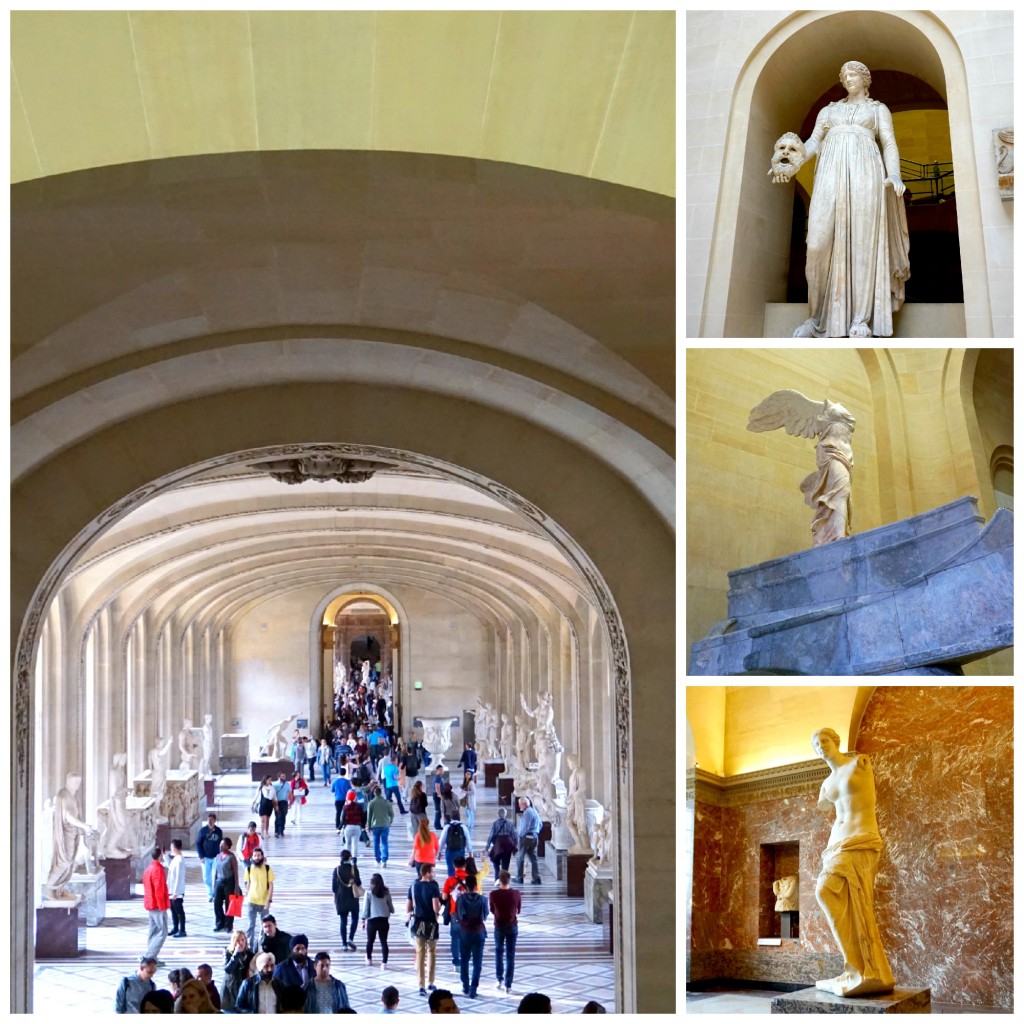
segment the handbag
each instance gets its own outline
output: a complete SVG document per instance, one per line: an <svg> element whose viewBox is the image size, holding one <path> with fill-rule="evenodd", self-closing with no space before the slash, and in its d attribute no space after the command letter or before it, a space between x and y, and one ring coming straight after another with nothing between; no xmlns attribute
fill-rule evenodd
<svg viewBox="0 0 1024 1024"><path fill-rule="evenodd" d="M261 792L257 790L257 793L252 803L251 808L252 813L258 813L261 801Z"/></svg>
<svg viewBox="0 0 1024 1024"><path fill-rule="evenodd" d="M226 916L236 918L241 918L243 911L243 896L240 894L231 894L228 899L227 904Z"/></svg>
<svg viewBox="0 0 1024 1024"><path fill-rule="evenodd" d="M365 895L365 889L357 883L353 882L351 886L353 895L358 899L362 899Z"/></svg>

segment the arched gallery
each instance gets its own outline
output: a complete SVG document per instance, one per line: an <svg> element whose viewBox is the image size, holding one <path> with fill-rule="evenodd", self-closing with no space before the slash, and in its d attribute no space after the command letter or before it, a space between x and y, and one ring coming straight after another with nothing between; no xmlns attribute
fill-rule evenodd
<svg viewBox="0 0 1024 1024"><path fill-rule="evenodd" d="M869 675L910 674L1013 675L1013 349L865 348L687 349L686 587L687 647L691 674L782 674ZM793 390L811 401L838 403L853 417L849 538L815 547L811 527L815 515L801 492L801 482L816 469L816 440L781 428L756 433L748 429L751 413L768 395Z"/></svg>
<svg viewBox="0 0 1024 1024"><path fill-rule="evenodd" d="M899 155L910 244L910 270L902 309L894 315L892 338L1013 337L1013 12L953 11L806 11L786 13L729 10L689 12L686 17L687 73L686 155L687 159L687 337L789 337L807 314L806 237L813 164L808 163L789 184L775 184L768 170L776 140L789 131L808 141L819 109L844 95L837 78L845 61L858 60L871 70L870 96L890 108Z"/></svg>
<svg viewBox="0 0 1024 1024"><path fill-rule="evenodd" d="M603 911L580 935L602 951L610 1012L668 1012L675 1006L675 822L662 759L674 738L674 14L601 12L66 12L16 13L12 20L12 589L11 1010L28 1012L44 966L51 986L77 985L93 966L142 951L144 928L115 950L105 925L87 928L64 976L35 956L41 888L51 860L43 814L70 772L81 774L80 814L92 824L110 795L110 765L122 753L129 786L149 769L152 750L190 724L246 739L252 758L280 719L318 734L330 712L336 667L367 654L392 670L394 727L406 736L427 716L452 718L450 762L459 755L478 698L513 718L551 692L554 726L611 830ZM234 831L250 817L248 799L225 811ZM325 828L323 853L337 863L334 828Z"/></svg>
<svg viewBox="0 0 1024 1024"><path fill-rule="evenodd" d="M830 802L816 807L830 768L811 747L812 736L825 727L838 734L839 761L855 759L874 777L876 830L881 839L873 890L873 914L899 999L916 992L913 1012L1013 1013L1013 878L1013 686L939 686L690 686L686 695L687 763L684 875L686 917L687 1013L765 1013L771 1000L800 1000L821 981L842 973L844 961L817 896L835 818Z"/></svg>

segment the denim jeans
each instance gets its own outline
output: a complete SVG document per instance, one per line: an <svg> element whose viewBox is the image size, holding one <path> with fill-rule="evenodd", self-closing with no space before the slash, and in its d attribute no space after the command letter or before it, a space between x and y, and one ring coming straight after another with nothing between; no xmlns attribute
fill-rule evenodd
<svg viewBox="0 0 1024 1024"><path fill-rule="evenodd" d="M375 861L386 863L389 857L389 826L377 827L372 828Z"/></svg>
<svg viewBox="0 0 1024 1024"><path fill-rule="evenodd" d="M406 813L405 809L403 805L400 787L396 786L389 786L391 787L386 787L385 794L390 803L393 795L397 800L399 810L402 814Z"/></svg>
<svg viewBox="0 0 1024 1024"><path fill-rule="evenodd" d="M452 962L455 967L460 967L462 962L461 947L461 928L458 921L453 917L450 922L449 929L450 929L451 951Z"/></svg>
<svg viewBox="0 0 1024 1024"><path fill-rule="evenodd" d="M517 856L516 867L517 865L516 878L517 882L522 883L524 879L524 859L529 858L531 866L533 881L540 881L539 867L536 849L538 842L536 837L527 836L520 839L520 846Z"/></svg>
<svg viewBox="0 0 1024 1024"><path fill-rule="evenodd" d="M515 951L518 932L518 924L504 925L494 924L495 967L497 981L510 989L513 982L515 959Z"/></svg>
<svg viewBox="0 0 1024 1024"><path fill-rule="evenodd" d="M212 900L214 893L214 873L216 858L201 858L204 882L209 896Z"/></svg>
<svg viewBox="0 0 1024 1024"><path fill-rule="evenodd" d="M340 913L340 934L343 944L346 942L352 945L358 922L358 910L352 910ZM346 934L346 924L350 925Z"/></svg>
<svg viewBox="0 0 1024 1024"><path fill-rule="evenodd" d="M268 912L268 908L264 905L259 905L248 902L247 906L248 920L248 925L246 932L249 948L254 949L258 949L256 925L257 919L260 923L260 930L262 933L262 922Z"/></svg>
<svg viewBox="0 0 1024 1024"><path fill-rule="evenodd" d="M461 977L463 989L473 994L477 992L482 966L486 932L482 930L478 932L468 931L461 931ZM470 974L470 960L472 960L472 973Z"/></svg>

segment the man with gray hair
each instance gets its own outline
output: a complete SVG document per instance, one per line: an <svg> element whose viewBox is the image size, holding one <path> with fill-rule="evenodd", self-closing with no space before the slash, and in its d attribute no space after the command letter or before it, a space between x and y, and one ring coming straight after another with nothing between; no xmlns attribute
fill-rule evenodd
<svg viewBox="0 0 1024 1024"><path fill-rule="evenodd" d="M516 865L517 869L516 884L523 884L524 860L529 857L532 873L532 884L540 885L541 881L537 853L539 835L542 825L540 817L532 805L532 801L527 797L520 797L518 803L521 816L517 836L519 846Z"/></svg>
<svg viewBox="0 0 1024 1024"><path fill-rule="evenodd" d="M518 844L515 828L508 818L507 808L499 807L497 812L498 817L492 824L488 838L485 845L485 851L493 866L494 884L498 885L498 877L501 871L508 871L512 855L517 850Z"/></svg>

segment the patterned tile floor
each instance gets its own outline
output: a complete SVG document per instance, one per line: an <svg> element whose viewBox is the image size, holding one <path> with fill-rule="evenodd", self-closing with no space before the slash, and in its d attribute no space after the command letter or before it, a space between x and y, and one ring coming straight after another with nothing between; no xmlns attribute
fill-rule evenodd
<svg viewBox="0 0 1024 1024"><path fill-rule="evenodd" d="M372 967L365 965L364 951L342 952L329 881L341 847L334 828L334 803L319 781L312 785L300 825L288 824L285 839L271 838L264 844L276 876L274 910L280 926L291 933L303 931L310 937L310 954L325 948L332 956L332 973L346 984L351 1004L359 1012L377 1013L382 988L394 984L401 994L400 1012L426 1012L426 1001L418 995L411 948L393 922L390 962L386 971L379 968L379 947ZM513 996L496 993L493 948L488 936L478 1000L462 997L459 976L450 970L450 947L444 928L438 946L437 986L451 989L463 1013L515 1013L520 994L536 990L550 995L555 1012L578 1012L588 1000L595 999L614 1012L614 964L602 941L602 928L587 921L582 901L569 899L542 861L542 886L523 886L524 907L520 922ZM76 960L38 962L35 968L34 1006L38 1012L110 1012L119 978L132 971L146 946L147 920L140 894L130 901L108 902L105 922L87 930L87 952ZM167 972L175 967L211 963L219 987L225 936L213 933L213 909L206 896L195 851L186 851L188 889L185 898L188 938L166 940L155 982L165 988ZM225 833L235 839L252 817L249 809L253 788L240 772L218 779L216 811ZM413 875L407 864L411 849L406 816L397 816L390 835L390 866L382 872L404 921L404 897ZM495 815L497 790L480 787L473 840L482 845ZM375 870L371 849L359 858L364 883Z"/></svg>

